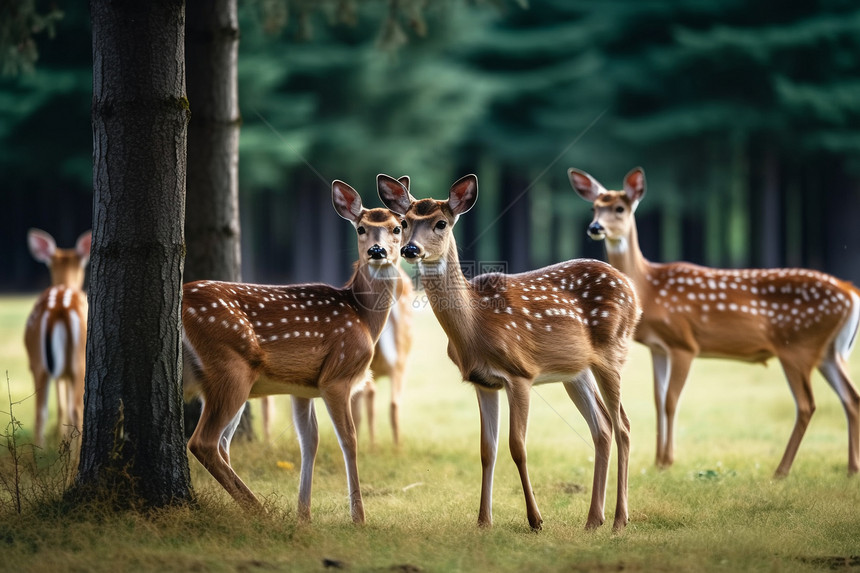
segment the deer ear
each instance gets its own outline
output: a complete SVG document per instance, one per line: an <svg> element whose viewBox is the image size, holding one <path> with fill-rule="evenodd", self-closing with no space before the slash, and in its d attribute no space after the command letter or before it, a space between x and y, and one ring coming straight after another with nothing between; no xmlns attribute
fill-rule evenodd
<svg viewBox="0 0 860 573"><path fill-rule="evenodd" d="M469 174L456 181L452 186L449 193L448 205L455 216L468 212L474 205L477 199L478 191L478 178L473 174Z"/></svg>
<svg viewBox="0 0 860 573"><path fill-rule="evenodd" d="M33 257L38 261L49 265L56 250L56 246L55 241L52 236L48 233L39 229L31 228L28 233L28 247Z"/></svg>
<svg viewBox="0 0 860 573"><path fill-rule="evenodd" d="M377 183L378 193L381 200L386 207L393 212L402 216L407 212L414 200L408 191L409 181L408 175L403 177L398 180L384 174L377 174ZM401 180L406 179L405 183Z"/></svg>
<svg viewBox="0 0 860 573"><path fill-rule="evenodd" d="M405 187L408 192L410 188L410 178L407 174L398 178L398 181Z"/></svg>
<svg viewBox="0 0 860 573"><path fill-rule="evenodd" d="M637 202L644 196L646 189L646 184L644 170L640 167L636 167L627 174L624 179L624 190L627 195L632 201Z"/></svg>
<svg viewBox="0 0 860 573"><path fill-rule="evenodd" d="M91 250L92 236L92 231L86 231L85 233L81 234L76 243L76 247L75 248L76 252L81 259L81 266L86 266L89 260Z"/></svg>
<svg viewBox="0 0 860 573"><path fill-rule="evenodd" d="M356 191L350 186L344 182L339 180L332 181L332 200L334 208L341 217L354 223L358 221L363 209L360 197Z"/></svg>
<svg viewBox="0 0 860 573"><path fill-rule="evenodd" d="M593 202L602 194L607 190L596 180L591 176L583 171L573 168L569 168L568 174L571 185L580 197L589 202Z"/></svg>

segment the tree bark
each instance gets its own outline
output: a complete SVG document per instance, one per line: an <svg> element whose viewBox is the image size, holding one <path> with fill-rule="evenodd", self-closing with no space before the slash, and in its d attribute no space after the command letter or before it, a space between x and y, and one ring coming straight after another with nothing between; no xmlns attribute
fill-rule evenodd
<svg viewBox="0 0 860 573"><path fill-rule="evenodd" d="M94 199L85 413L80 467L74 492L86 497L107 497L123 507L158 507L187 502L192 494L182 423L180 324L186 165L186 141L189 110L185 92L184 45L184 1L104 2L93 0L90 5L93 35L93 81Z"/></svg>
<svg viewBox="0 0 860 573"><path fill-rule="evenodd" d="M191 112L188 135L186 235L187 255L185 269L185 282L207 279L239 282L241 278L240 233L238 190L238 148L241 120L238 103L237 68L239 32L236 0L187 0L185 47L187 88ZM190 437L199 419L202 407L200 399L193 399L184 409L185 436ZM245 408L236 437L252 438L251 409Z"/></svg>
<svg viewBox="0 0 860 573"><path fill-rule="evenodd" d="M191 114L188 130L188 154L186 227L187 255L185 273L185 281L207 279L241 281L240 256L240 233L238 199L238 148L241 119L239 114L237 80L238 28L236 0L188 0L186 48L187 83Z"/></svg>

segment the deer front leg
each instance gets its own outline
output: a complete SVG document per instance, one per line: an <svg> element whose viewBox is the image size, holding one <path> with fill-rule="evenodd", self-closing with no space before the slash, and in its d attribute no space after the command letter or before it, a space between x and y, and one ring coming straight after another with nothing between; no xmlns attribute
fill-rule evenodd
<svg viewBox="0 0 860 573"><path fill-rule="evenodd" d="M357 465L357 442L355 428L352 417L350 393L351 384L342 381L321 387L321 393L332 421L344 457L350 502L352 519L354 523L361 524L365 523L365 516L360 488L359 477Z"/></svg>
<svg viewBox="0 0 860 573"><path fill-rule="evenodd" d="M674 460L674 423L678 400L685 384L693 358L693 354L686 351L672 350L667 352L662 349L652 349L652 358L654 374L654 382L655 402L657 413L657 448L656 465L661 468L666 468L672 465Z"/></svg>
<svg viewBox="0 0 860 573"><path fill-rule="evenodd" d="M541 529L542 520L531 485L527 465L527 451L526 444L530 399L531 381L523 379L513 379L506 388L509 403L510 419L509 445L512 458L518 469L525 498L528 520L532 529L537 530Z"/></svg>
<svg viewBox="0 0 860 573"><path fill-rule="evenodd" d="M318 448L319 441L318 424L312 399L293 396L292 401L293 418L299 442L301 459L298 505L298 521L307 522L311 520L310 504L315 460Z"/></svg>
<svg viewBox="0 0 860 573"><path fill-rule="evenodd" d="M481 442L480 446L482 469L482 485L478 521L478 525L484 527L492 527L492 499L494 467L497 455L499 434L499 392L476 387L479 406L481 429Z"/></svg>
<svg viewBox="0 0 860 573"><path fill-rule="evenodd" d="M606 489L610 458L612 433L611 421L606 407L599 393L592 372L588 370L570 382L564 382L566 391L587 423L592 436L595 450L595 458L591 504L586 524L586 529L594 529L602 525L605 520L604 510Z"/></svg>

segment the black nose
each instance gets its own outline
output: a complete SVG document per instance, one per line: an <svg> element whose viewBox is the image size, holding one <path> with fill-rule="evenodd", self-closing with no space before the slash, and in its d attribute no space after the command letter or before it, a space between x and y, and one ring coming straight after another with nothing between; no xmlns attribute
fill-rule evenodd
<svg viewBox="0 0 860 573"><path fill-rule="evenodd" d="M386 250L377 244L375 244L369 248L367 253L371 259L378 260L385 259L387 255Z"/></svg>
<svg viewBox="0 0 860 573"><path fill-rule="evenodd" d="M596 222L592 222L588 228L588 235L599 235L603 233L604 229L600 223Z"/></svg>
<svg viewBox="0 0 860 573"><path fill-rule="evenodd" d="M407 259L411 259L419 257L420 252L419 248L413 243L409 243L401 249L401 255Z"/></svg>

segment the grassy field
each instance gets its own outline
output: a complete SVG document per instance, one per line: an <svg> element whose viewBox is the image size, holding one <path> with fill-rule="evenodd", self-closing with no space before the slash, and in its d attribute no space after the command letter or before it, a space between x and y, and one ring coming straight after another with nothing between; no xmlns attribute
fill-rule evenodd
<svg viewBox="0 0 860 573"><path fill-rule="evenodd" d="M298 526L295 515L299 454L290 419L288 398L279 398L273 444L233 444L234 468L267 505L269 515L246 517L196 461L191 462L193 483L201 502L196 509L173 510L146 516L98 511L72 515L27 507L21 516L10 510L7 488L0 488L0 571L125 571L136 570L257 571L314 571L337 566L356 571L763 571L860 570L860 480L846 478L847 440L845 418L836 396L816 373L814 388L818 406L789 478L775 482L771 477L783 451L794 420L794 404L777 362L764 367L709 360L696 362L677 419L676 465L662 472L653 467L655 432L650 360L642 346L635 346L624 377L624 403L631 420L630 525L622 534L611 533L614 486L606 498L609 523L596 532L583 531L590 495L593 454L587 428L560 385L540 386L533 397L528 445L531 477L544 521L542 532L530 532L516 469L507 452L506 406L503 399L503 424L494 500L494 528L483 531L476 527L480 480L478 411L473 389L462 382L445 353L446 341L430 310L417 313L417 334L402 414L404 445L395 451L387 423L387 382L379 383L377 445L371 452L364 427L359 463L368 525L359 528L350 524L342 457L323 406L317 404L322 434L315 477L311 525ZM35 407L22 342L24 321L33 297L0 299L0 372L7 373L16 415L23 424L23 442L29 441ZM851 362L852 379L860 382L860 356ZM9 454L0 456L7 477ZM610 484L614 484L615 447ZM51 481L40 474L35 483Z"/></svg>

